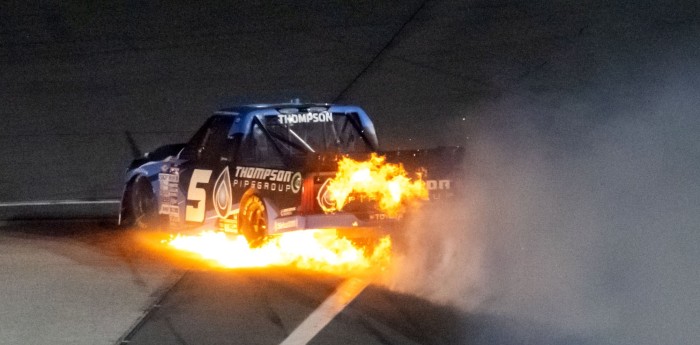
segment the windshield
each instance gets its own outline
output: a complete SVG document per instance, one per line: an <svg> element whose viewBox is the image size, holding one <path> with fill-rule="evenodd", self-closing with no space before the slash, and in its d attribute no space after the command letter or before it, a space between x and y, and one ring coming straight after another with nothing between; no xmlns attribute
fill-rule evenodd
<svg viewBox="0 0 700 345"><path fill-rule="evenodd" d="M264 120L264 126L283 154L291 154L336 152L344 153L369 152L373 149L364 135L357 113L331 113L326 111L318 112L295 113L266 116Z"/></svg>

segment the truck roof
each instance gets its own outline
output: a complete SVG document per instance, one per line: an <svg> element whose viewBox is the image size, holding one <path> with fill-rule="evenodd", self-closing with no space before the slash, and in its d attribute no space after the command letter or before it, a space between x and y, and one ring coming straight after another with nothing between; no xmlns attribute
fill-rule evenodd
<svg viewBox="0 0 700 345"><path fill-rule="evenodd" d="M249 112L267 109L297 108L302 109L306 109L314 107L323 107L328 108L335 105L328 103L274 103L266 104L262 103L260 104L252 104L230 107L220 109L214 113L216 114L223 115L233 115L244 114Z"/></svg>
<svg viewBox="0 0 700 345"><path fill-rule="evenodd" d="M262 104L254 104L223 108L215 112L214 115L240 116L234 123L229 134L242 133L247 133L250 129L254 118L260 118L265 116L290 114L302 112L313 112L326 111L332 113L355 113L359 122L361 132L375 149L378 145L374 125L369 117L361 107L353 105L341 105L326 103L309 103L292 102L288 103ZM312 108L324 108L317 110Z"/></svg>

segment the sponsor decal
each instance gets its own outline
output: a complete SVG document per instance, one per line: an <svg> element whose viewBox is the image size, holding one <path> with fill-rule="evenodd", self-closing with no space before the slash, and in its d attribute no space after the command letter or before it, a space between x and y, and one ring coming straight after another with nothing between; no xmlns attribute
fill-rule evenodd
<svg viewBox="0 0 700 345"><path fill-rule="evenodd" d="M188 201L193 202L186 206L185 220L193 222L203 222L205 217L206 190L198 185L203 184L208 184L212 173L212 170L195 169L192 174L188 188L187 197Z"/></svg>
<svg viewBox="0 0 700 345"><path fill-rule="evenodd" d="M161 186L165 186L166 187L173 183L174 183L176 186L179 180L179 175L174 174L160 173L158 175L159 181Z"/></svg>
<svg viewBox="0 0 700 345"><path fill-rule="evenodd" d="M330 194L328 191L328 185L331 179L326 179L326 180L319 189L318 193L316 198L319 205L324 209L333 209L335 206L335 202L331 198Z"/></svg>
<svg viewBox="0 0 700 345"><path fill-rule="evenodd" d="M324 209L334 209L336 205L336 201L332 200L329 190L328 192L328 185L331 180L329 177L322 185L319 189L317 195L316 199L319 205ZM362 193L354 193L347 197L346 204L355 202L362 203L371 202L376 200Z"/></svg>
<svg viewBox="0 0 700 345"><path fill-rule="evenodd" d="M233 211L232 211L230 217L226 218L219 219L219 230L225 232L238 234L239 233L237 224L238 216L238 211L237 209Z"/></svg>
<svg viewBox="0 0 700 345"><path fill-rule="evenodd" d="M176 206L166 204L162 204L160 210L159 214L174 215L178 215L179 211L179 208Z"/></svg>
<svg viewBox="0 0 700 345"><path fill-rule="evenodd" d="M293 214L296 210L298 208L294 207L289 207L291 208L287 208L280 210L280 216L284 217L285 216L289 216Z"/></svg>
<svg viewBox="0 0 700 345"><path fill-rule="evenodd" d="M179 216L179 210L177 205L178 195L178 190L179 174L158 173L159 185L159 197L160 203L159 214L169 215L175 217Z"/></svg>
<svg viewBox="0 0 700 345"><path fill-rule="evenodd" d="M302 177L300 172L295 172L283 170L252 167L239 166L236 168L232 182L232 187L243 188L251 187L260 190L299 193L302 183Z"/></svg>
<svg viewBox="0 0 700 345"><path fill-rule="evenodd" d="M278 115L279 122L282 124L311 123L333 122L333 114L327 111L323 111L317 113L309 112L305 113L287 114L282 114Z"/></svg>
<svg viewBox="0 0 700 345"><path fill-rule="evenodd" d="M451 181L449 180L426 180L425 182L428 190L449 190L451 187Z"/></svg>
<svg viewBox="0 0 700 345"><path fill-rule="evenodd" d="M383 213L379 213L375 214L370 214L369 217L370 220L380 220L398 219L402 219L402 215L391 216Z"/></svg>
<svg viewBox="0 0 700 345"><path fill-rule="evenodd" d="M300 172L296 172L292 177L290 184L291 185L291 189L293 193L297 193L300 191L302 184L302 179L301 174Z"/></svg>
<svg viewBox="0 0 700 345"><path fill-rule="evenodd" d="M285 229L294 228L298 227L298 220L296 218L284 221L279 221L275 223L275 230L277 231Z"/></svg>
<svg viewBox="0 0 700 345"><path fill-rule="evenodd" d="M228 167L226 167L220 174L215 183L212 195L214 208L218 216L222 218L226 218L230 215L232 206L232 195L231 180Z"/></svg>
<svg viewBox="0 0 700 345"><path fill-rule="evenodd" d="M273 169L269 169L252 167L236 166L235 178L244 178L260 180L265 180L275 182L288 182L291 180L292 172L288 171Z"/></svg>

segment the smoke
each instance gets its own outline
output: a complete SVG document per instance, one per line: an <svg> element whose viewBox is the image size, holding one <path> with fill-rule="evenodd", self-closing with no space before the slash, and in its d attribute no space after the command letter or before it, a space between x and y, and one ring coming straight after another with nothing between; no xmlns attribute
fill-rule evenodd
<svg viewBox="0 0 700 345"><path fill-rule="evenodd" d="M428 210L412 221L407 232L407 253L400 257L391 281L395 289L463 308L469 324L479 321L479 337L464 341L470 343L512 343L569 344L574 343L645 344L697 344L700 331L700 171L700 68L676 66L674 71L653 75L654 84L621 84L612 89L572 95L561 94L559 102L543 104L519 96L478 108L482 121L469 145L470 156L466 168L467 193L463 200L441 210Z"/></svg>
<svg viewBox="0 0 700 345"><path fill-rule="evenodd" d="M484 244L477 212L479 208L476 204L479 197L461 200L456 204L440 203L426 207L409 219L403 233L395 238L397 248L388 284L397 291L415 294L441 304L454 304L466 310L471 310L478 306L486 296L483 290L483 256ZM470 195L476 195L476 190L471 190Z"/></svg>

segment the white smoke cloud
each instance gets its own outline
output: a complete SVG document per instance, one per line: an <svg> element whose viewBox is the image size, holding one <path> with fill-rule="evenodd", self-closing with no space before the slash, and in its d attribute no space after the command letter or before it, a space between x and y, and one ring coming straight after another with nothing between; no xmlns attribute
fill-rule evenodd
<svg viewBox="0 0 700 345"><path fill-rule="evenodd" d="M479 216L475 211L479 208L472 202L480 198L464 199L457 204L441 203L425 208L409 220L403 234L395 237L397 249L395 255L393 269L390 273L388 284L395 290L419 295L441 304L454 304L467 310L476 308L485 296L483 289L483 268L482 256L484 248L483 237L479 232ZM472 190L472 195L477 191Z"/></svg>
<svg viewBox="0 0 700 345"><path fill-rule="evenodd" d="M529 339L537 343L698 344L700 309L700 120L700 69L693 67L678 67L678 73L663 73L654 85L623 85L604 103L598 95L562 96L562 104L543 106L522 99L512 98L479 110L484 121L471 142L467 181L470 187L464 200L448 209L423 215L409 226L407 255L400 259L393 283L395 288L439 302L460 305L468 315L488 315L502 320L480 326L485 335L476 343L502 342L503 333L516 332L513 344ZM637 88L630 95L628 87Z"/></svg>

